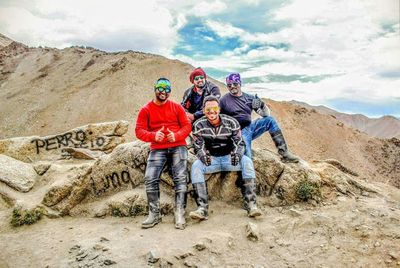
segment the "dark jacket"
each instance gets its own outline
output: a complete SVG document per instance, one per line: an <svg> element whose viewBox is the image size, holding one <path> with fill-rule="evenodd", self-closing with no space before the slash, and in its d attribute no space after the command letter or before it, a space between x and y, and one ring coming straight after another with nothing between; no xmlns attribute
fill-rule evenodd
<svg viewBox="0 0 400 268"><path fill-rule="evenodd" d="M205 97L211 95L213 95L220 99L221 94L220 93L220 89L216 85L209 81L206 81L203 89L203 93L201 97L201 99L200 97L196 103L195 99L195 95L198 94L193 91L194 87L194 85L189 88L184 92L183 99L181 103L182 106L184 107L185 111L193 114L196 120L204 115L202 109L202 103Z"/></svg>
<svg viewBox="0 0 400 268"><path fill-rule="evenodd" d="M226 115L220 114L221 122L220 126L216 127L210 124L205 115L194 123L192 132L194 140L194 146L196 155L199 159L208 152L213 156L221 156L228 155L232 152L242 155L244 154L244 142L242 138L239 123L233 118Z"/></svg>

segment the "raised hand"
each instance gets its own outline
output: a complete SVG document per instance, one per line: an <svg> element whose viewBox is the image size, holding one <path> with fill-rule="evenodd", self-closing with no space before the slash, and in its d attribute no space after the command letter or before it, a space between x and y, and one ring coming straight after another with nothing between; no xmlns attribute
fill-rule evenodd
<svg viewBox="0 0 400 268"><path fill-rule="evenodd" d="M264 107L265 105L263 101L257 96L257 95L256 93L255 97L252 102L252 108L255 110L257 110Z"/></svg>
<svg viewBox="0 0 400 268"><path fill-rule="evenodd" d="M167 128L167 133L168 131L167 138L168 142L174 142L176 141L174 132L173 132Z"/></svg>
<svg viewBox="0 0 400 268"><path fill-rule="evenodd" d="M156 142L162 142L164 140L165 136L164 132L163 134L164 129L164 125L161 129L156 132L155 139Z"/></svg>

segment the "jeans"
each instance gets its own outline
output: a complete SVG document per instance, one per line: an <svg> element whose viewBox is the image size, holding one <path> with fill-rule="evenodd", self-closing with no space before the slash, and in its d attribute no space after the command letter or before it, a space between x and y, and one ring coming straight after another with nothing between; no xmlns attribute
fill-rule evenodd
<svg viewBox="0 0 400 268"><path fill-rule="evenodd" d="M187 176L188 178L187 166L188 152L186 146L179 146L175 147L163 149L151 150L149 155L144 179L145 181L146 192L159 192L159 186L160 176L167 162L171 164L172 177L173 179L175 192L187 192Z"/></svg>
<svg viewBox="0 0 400 268"><path fill-rule="evenodd" d="M273 133L280 130L280 128L278 124L274 118L270 116L266 117L264 117L256 119L257 120L252 121L250 125L242 129L242 136L246 146L245 153L245 155L251 158L252 156L251 148L251 144L252 140L256 139L264 133L268 131L268 132Z"/></svg>
<svg viewBox="0 0 400 268"><path fill-rule="evenodd" d="M255 172L252 160L248 157L244 155L238 165L234 166L231 163L231 156L229 155L219 157L211 156L211 166L206 166L198 159L193 163L191 171L191 176L192 184L199 183L205 183L205 174L210 174L219 172L224 171L242 171L242 177L244 180L249 179L255 179Z"/></svg>

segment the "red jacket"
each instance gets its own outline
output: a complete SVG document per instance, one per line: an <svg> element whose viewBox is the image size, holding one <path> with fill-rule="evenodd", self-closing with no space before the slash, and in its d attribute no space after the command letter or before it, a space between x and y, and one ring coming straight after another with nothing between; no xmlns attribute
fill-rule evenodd
<svg viewBox="0 0 400 268"><path fill-rule="evenodd" d="M191 124L182 106L168 99L164 104L160 106L151 101L141 108L137 118L135 131L137 139L147 142L151 142L151 149L161 149L187 145L185 139L191 131ZM156 132L162 128L163 126L164 128L165 139L161 142L155 142L155 138ZM168 129L175 133L175 143L168 142L166 137L168 133Z"/></svg>

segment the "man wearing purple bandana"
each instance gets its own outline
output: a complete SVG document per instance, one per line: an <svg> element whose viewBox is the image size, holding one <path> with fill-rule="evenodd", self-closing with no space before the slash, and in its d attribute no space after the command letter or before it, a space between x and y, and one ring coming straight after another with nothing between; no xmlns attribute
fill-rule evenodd
<svg viewBox="0 0 400 268"><path fill-rule="evenodd" d="M241 91L241 79L239 73L231 73L226 78L226 82L229 92L223 96L220 100L221 113L231 116L239 122L242 130L242 136L246 145L245 155L251 158L251 142L260 136L265 132L269 132L279 153L281 156L283 162L290 163L295 163L299 162L299 158L293 154L289 152L288 148L281 130L277 122L270 114L270 110L266 104L259 98ZM251 118L251 114L253 110L262 117L252 121Z"/></svg>

